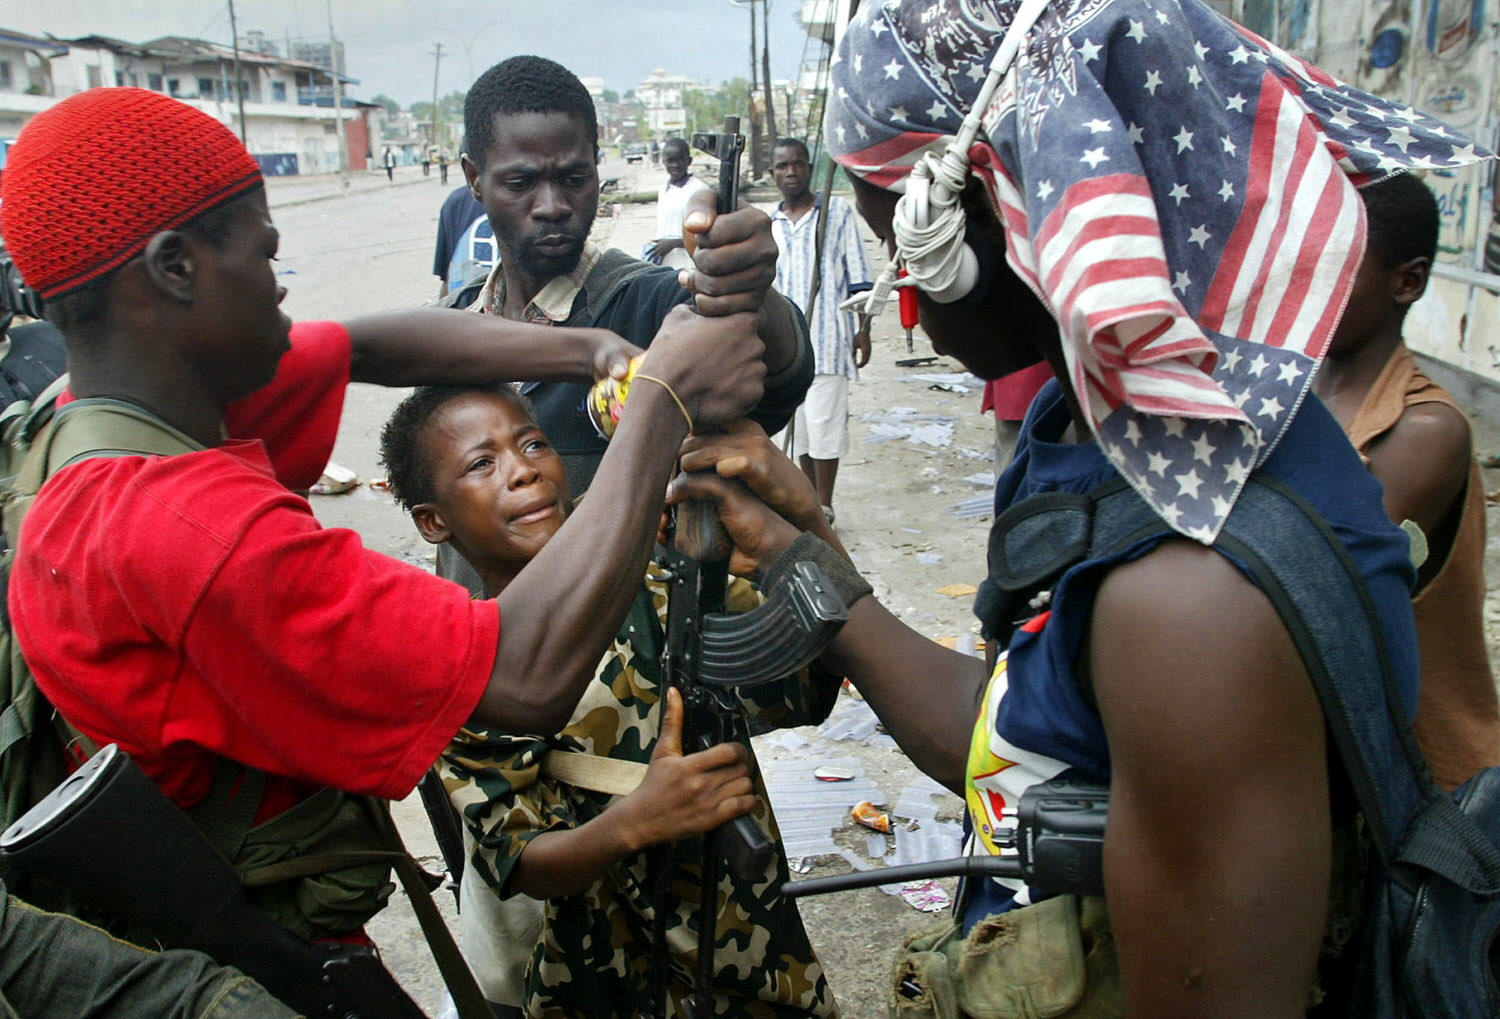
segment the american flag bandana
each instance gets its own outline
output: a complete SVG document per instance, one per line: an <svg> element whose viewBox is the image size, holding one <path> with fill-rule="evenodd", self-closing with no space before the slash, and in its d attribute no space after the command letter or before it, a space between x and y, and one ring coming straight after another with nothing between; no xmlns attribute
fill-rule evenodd
<svg viewBox="0 0 1500 1019"><path fill-rule="evenodd" d="M1172 528L1207 545L1215 539L1249 474L1269 456L1307 394L1345 306L1365 248L1365 211L1356 189L1405 170L1457 167L1494 156L1431 117L1346 85L1192 0L1052 0L1036 23L983 116L983 131L968 155L1005 230L1008 265L1040 296L1059 324L1070 380L1107 458ZM850 172L897 192L922 154L943 151L975 99L1021 0L870 0L852 21L833 60L826 132L831 155Z"/></svg>

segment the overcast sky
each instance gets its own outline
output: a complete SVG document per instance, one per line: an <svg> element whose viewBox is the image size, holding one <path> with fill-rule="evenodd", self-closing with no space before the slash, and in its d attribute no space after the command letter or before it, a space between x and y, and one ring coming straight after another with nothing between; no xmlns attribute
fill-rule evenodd
<svg viewBox="0 0 1500 1019"><path fill-rule="evenodd" d="M385 92L403 105L432 96L434 43L443 43L438 90L443 94L465 87L471 71L476 75L505 56L530 52L557 59L581 76L603 76L607 88L624 93L657 67L713 83L749 73L749 13L724 0L331 0L334 30L345 46L349 74L362 82L353 92L363 99ZM227 3L210 0L154 0L140 5L86 0L44 0L38 3L5 4L0 27L36 34L48 32L63 38L98 33L137 42L164 35L182 35L229 43L231 34ZM328 40L328 0L235 0L240 33L258 28L283 45L286 37ZM799 0L770 0L772 78L794 78L806 38L795 21Z"/></svg>

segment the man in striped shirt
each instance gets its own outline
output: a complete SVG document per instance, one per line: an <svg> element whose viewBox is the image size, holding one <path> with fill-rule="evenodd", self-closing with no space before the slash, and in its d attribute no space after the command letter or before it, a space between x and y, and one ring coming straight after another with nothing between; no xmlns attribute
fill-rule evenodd
<svg viewBox="0 0 1500 1019"><path fill-rule="evenodd" d="M839 461L848 451L847 404L849 384L871 357L869 317L839 310L840 304L851 294L870 289L871 285L863 244L852 207L841 198L830 196L822 249L821 280L815 301L809 306L813 272L817 263L819 242L817 226L820 197L810 190L811 168L807 146L800 139L780 139L773 151L772 175L784 199L772 215L772 230L778 249L775 289L802 309L807 320L815 357L815 378L795 416L793 452L800 465L814 485L825 515L833 522L833 491Z"/></svg>

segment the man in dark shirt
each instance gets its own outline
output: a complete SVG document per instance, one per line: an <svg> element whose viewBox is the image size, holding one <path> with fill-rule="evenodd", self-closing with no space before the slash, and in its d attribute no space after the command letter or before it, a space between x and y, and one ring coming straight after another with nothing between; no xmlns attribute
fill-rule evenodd
<svg viewBox="0 0 1500 1019"><path fill-rule="evenodd" d="M493 233L483 208L466 184L453 190L444 201L440 213L432 273L440 279L440 299L472 282L482 280L496 264L498 258Z"/></svg>
<svg viewBox="0 0 1500 1019"><path fill-rule="evenodd" d="M805 323L797 309L773 290L776 250L768 216L753 208L715 217L711 192L696 196L685 218L686 227L697 234L697 270L666 270L617 251L597 249L586 240L598 205L597 124L589 93L569 70L546 59L523 55L496 65L477 80L466 99L464 172L470 188L486 209L501 259L483 285L470 285L448 300L453 305L530 322L609 328L635 344L646 347L669 309L694 299L699 313L714 315L760 306L758 331L766 347L766 395L751 417L772 433L786 424L809 384L813 365ZM543 426L565 462L572 491L586 491L605 446L580 408L588 386L548 382L525 385ZM731 258L737 263L732 279L724 270Z"/></svg>

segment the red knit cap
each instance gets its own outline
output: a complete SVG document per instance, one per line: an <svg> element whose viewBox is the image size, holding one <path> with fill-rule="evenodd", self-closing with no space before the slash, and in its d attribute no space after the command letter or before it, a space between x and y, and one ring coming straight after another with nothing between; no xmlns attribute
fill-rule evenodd
<svg viewBox="0 0 1500 1019"><path fill-rule="evenodd" d="M218 121L187 104L155 92L133 88L96 88L71 96L30 119L9 153L0 187L0 232L22 278L45 300L67 292L116 269L142 251L153 233L175 228L263 183L259 168L237 137Z"/></svg>

